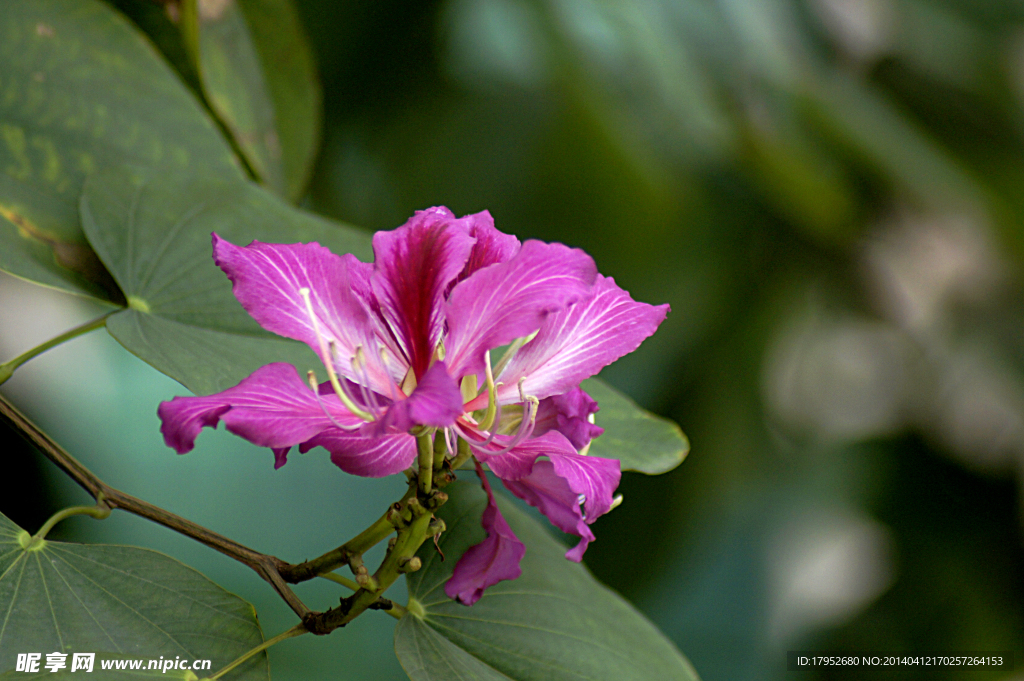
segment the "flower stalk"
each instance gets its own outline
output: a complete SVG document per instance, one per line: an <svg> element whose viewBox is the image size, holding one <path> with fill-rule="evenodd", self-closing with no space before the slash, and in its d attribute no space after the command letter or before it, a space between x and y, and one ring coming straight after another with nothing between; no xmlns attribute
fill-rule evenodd
<svg viewBox="0 0 1024 681"><path fill-rule="evenodd" d="M0 384L6 382L21 365L52 348L74 338L105 326L106 320L110 316L121 309L117 308L95 319L73 328L35 347L0 365Z"/></svg>

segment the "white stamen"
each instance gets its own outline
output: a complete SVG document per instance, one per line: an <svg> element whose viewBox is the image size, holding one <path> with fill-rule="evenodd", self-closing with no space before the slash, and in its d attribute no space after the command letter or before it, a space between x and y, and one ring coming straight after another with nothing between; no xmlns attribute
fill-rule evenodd
<svg viewBox="0 0 1024 681"><path fill-rule="evenodd" d="M337 395L344 405L354 414L365 421L374 421L373 416L357 406L347 393L343 390L333 366L333 353L329 348L324 336L320 333L318 321L312 305L309 288L304 287L299 289L299 293L303 297L313 330L320 346L321 354L321 359L327 371L331 385Z"/></svg>
<svg viewBox="0 0 1024 681"><path fill-rule="evenodd" d="M319 393L319 386L314 371L311 370L307 372L307 378L318 404L325 415L334 426L346 432L357 430L359 426L354 426L346 427L339 423L328 411Z"/></svg>

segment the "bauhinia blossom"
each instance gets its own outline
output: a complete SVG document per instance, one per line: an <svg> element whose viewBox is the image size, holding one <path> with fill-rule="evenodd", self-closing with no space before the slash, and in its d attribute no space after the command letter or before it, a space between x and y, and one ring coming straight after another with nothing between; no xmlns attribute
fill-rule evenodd
<svg viewBox="0 0 1024 681"><path fill-rule="evenodd" d="M273 451L279 468L295 444L303 452L322 445L344 472L379 478L411 467L417 458L416 435L435 429L453 459L461 450L472 454L489 500L481 521L489 537L463 554L444 590L451 597L472 605L489 585L517 577L524 548L501 515L481 465L485 465L514 494L537 508L558 528L581 539L565 556L578 562L594 536L589 525L613 507L620 474L619 461L586 455L590 440L603 432L592 421L598 406L578 384L634 349L659 326L669 308L636 302L611 279L599 275L591 258L581 250L534 240L524 242L496 230L487 211L458 218L442 207L420 211L397 230L379 232L373 237L374 263L366 264L351 255L337 256L316 243L284 245L255 242L242 248L213 235L214 260L232 281L239 303L267 330L306 343L321 359L328 375L322 383L311 370L304 381L291 364L275 363L260 368L234 388L209 396L176 398L159 406L164 441L180 453L190 452L201 429L223 422L229 431ZM494 364L490 352L507 345L504 355Z"/></svg>

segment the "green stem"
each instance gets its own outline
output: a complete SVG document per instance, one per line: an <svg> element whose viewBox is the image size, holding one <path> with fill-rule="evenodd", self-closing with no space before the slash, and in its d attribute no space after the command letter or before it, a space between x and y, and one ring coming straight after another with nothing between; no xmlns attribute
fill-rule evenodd
<svg viewBox="0 0 1024 681"><path fill-rule="evenodd" d="M417 437L418 456L419 488L420 493L425 496L430 491L432 484L433 460L433 442L428 434Z"/></svg>
<svg viewBox="0 0 1024 681"><path fill-rule="evenodd" d="M352 580L333 572L317 575L321 578L343 585L353 591L357 591L361 588L359 584Z"/></svg>
<svg viewBox="0 0 1024 681"><path fill-rule="evenodd" d="M320 635L327 634L351 621L378 600L381 594L395 582L401 575L410 570L409 564L422 544L429 536L429 526L433 516L431 511L421 505L416 498L411 498L406 506L413 513L407 525L399 529L395 543L389 550L381 566L374 575L375 589L362 588L342 601L341 605L323 613L312 614L304 619L307 628L313 633ZM446 495L440 494L435 497L435 507L443 503L447 499ZM394 612L394 617L404 613Z"/></svg>
<svg viewBox="0 0 1024 681"><path fill-rule="evenodd" d="M433 468L435 472L439 472L443 469L443 465L447 455L447 447L445 433L439 430L435 436L433 458Z"/></svg>
<svg viewBox="0 0 1024 681"><path fill-rule="evenodd" d="M272 646L285 640L299 636L308 632L302 623L292 628L254 648L235 660L212 676L202 681L215 681L247 660Z"/></svg>
<svg viewBox="0 0 1024 681"><path fill-rule="evenodd" d="M457 444L457 455L451 463L451 468L453 471L458 469L472 457L472 452L468 443L459 437Z"/></svg>
<svg viewBox="0 0 1024 681"><path fill-rule="evenodd" d="M286 582L297 583L330 573L344 565L349 565L355 569L359 566L351 564L356 560L361 559L361 555L396 531L391 519L391 509L364 531L343 545L326 553L315 559L292 565L282 566L279 572Z"/></svg>
<svg viewBox="0 0 1024 681"><path fill-rule="evenodd" d="M56 346L76 337L104 326L107 318L120 309L108 312L96 319L71 329L25 352L11 360L0 365L0 385L11 377L16 369L29 360Z"/></svg>
<svg viewBox="0 0 1024 681"><path fill-rule="evenodd" d="M88 515L97 519L106 519L111 513L111 508L105 503L102 493L98 496L96 505L92 506L81 506L69 507L59 511L49 518L33 537L33 541L40 541L44 539L56 524L70 517L77 515Z"/></svg>

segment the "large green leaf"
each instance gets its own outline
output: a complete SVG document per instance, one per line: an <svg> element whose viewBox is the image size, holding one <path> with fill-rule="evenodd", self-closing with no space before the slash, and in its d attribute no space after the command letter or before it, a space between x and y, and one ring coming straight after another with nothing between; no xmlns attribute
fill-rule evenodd
<svg viewBox="0 0 1024 681"><path fill-rule="evenodd" d="M319 144L322 118L322 93L313 55L292 0L238 0L248 25L253 43L260 58L267 90L273 105L284 173L286 195L294 200L302 196L311 175Z"/></svg>
<svg viewBox="0 0 1024 681"><path fill-rule="evenodd" d="M284 243L317 241L337 253L354 253L363 259L370 259L369 235L301 211L250 182L165 174L155 177L146 170L123 168L96 173L87 183L81 201L82 225L91 243L128 298L129 308L108 319L108 329L127 349L201 395L234 385L258 366L274 360L295 362L301 371L319 366L318 359L301 344L284 340L261 329L232 296L230 280L213 264L210 238L213 231L235 244L247 244L253 240Z"/></svg>
<svg viewBox="0 0 1024 681"><path fill-rule="evenodd" d="M201 85L210 106L230 133L252 169L263 183L280 193L284 193L285 185L281 155L281 146L275 122L274 107L265 82L262 63L252 39L246 20L235 0L217 2L199 2L195 19L198 23L198 69Z"/></svg>
<svg viewBox="0 0 1024 681"><path fill-rule="evenodd" d="M241 170L218 128L155 49L124 17L99 0L5 0L0 18L0 178L0 269L45 285L107 299L118 299L117 287L105 286L108 278L81 234L78 216L78 200L85 177L96 168L130 161L156 167L218 173L226 177L241 177Z"/></svg>
<svg viewBox="0 0 1024 681"><path fill-rule="evenodd" d="M18 653L43 653L61 652L68 654L66 674L70 672L71 653L96 653L92 678L132 678L146 675L101 670L101 660L125 658L211 660L212 672L264 642L253 606L227 592L196 571L161 553L136 547L105 545L85 545L45 541L41 547L27 548L29 535L0 513L0 677L34 678L26 673L14 672ZM229 677L232 681L270 679L266 653L261 653ZM181 671L170 678L184 678Z"/></svg>
<svg viewBox="0 0 1024 681"><path fill-rule="evenodd" d="M565 547L556 542L537 522L509 502L498 500L503 514L527 549L520 578L490 587L476 604L468 608L447 598L442 588L465 549L485 538L479 523L487 499L478 486L457 482L446 489L451 498L439 513L449 527L439 542L445 561L429 541L419 553L424 568L408 576L410 611L397 625L395 645L399 660L413 681L436 681L458 679L517 681L650 681L690 681L698 678L694 669L670 641L625 600L596 581L586 568L564 559Z"/></svg>
<svg viewBox="0 0 1024 681"><path fill-rule="evenodd" d="M659 474L671 470L681 463L689 451L689 442L679 427L673 422L655 415L639 407L629 398L597 378L591 378L581 384L582 388L598 402L600 409L595 416L595 424L605 429L604 433L592 441L589 453L596 456L619 459L623 470L637 471L649 474Z"/></svg>

